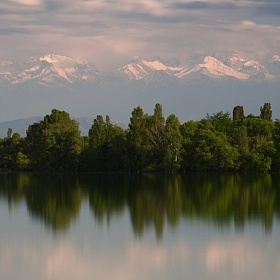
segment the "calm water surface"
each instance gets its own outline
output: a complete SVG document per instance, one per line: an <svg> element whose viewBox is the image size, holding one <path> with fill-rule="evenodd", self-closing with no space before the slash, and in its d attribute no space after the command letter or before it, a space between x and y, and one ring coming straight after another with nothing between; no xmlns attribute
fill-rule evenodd
<svg viewBox="0 0 280 280"><path fill-rule="evenodd" d="M202 174L182 175L102 175L52 176L19 174L15 175L1 175L0 176L0 280L39 280L136 279L179 279L234 279L273 280L279 279L280 271L280 175L265 175L253 176L221 174L209 175Z"/></svg>

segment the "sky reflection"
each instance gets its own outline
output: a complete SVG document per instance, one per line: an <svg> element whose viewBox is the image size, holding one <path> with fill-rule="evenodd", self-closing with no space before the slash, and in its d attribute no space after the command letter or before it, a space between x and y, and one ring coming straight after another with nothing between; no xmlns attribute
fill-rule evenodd
<svg viewBox="0 0 280 280"><path fill-rule="evenodd" d="M128 213L119 218L114 218L111 222L109 227L96 224L89 227L90 211L87 207L82 207L80 221L73 225L67 233L62 235L53 235L50 231L45 231L31 220L24 209L24 205L20 205L16 211L9 212L7 208L0 204L1 216L0 214L1 223L6 217L6 229L0 237L0 279L7 280L13 279L30 280L40 279L44 280L105 279L186 279L186 277L193 279L277 279L280 271L280 252L279 223L275 221L274 229L269 236L261 229L259 224L251 224L242 232L236 232L233 227L225 230L210 226L206 223L191 221L181 223L175 231L166 227L166 233L160 242L156 239L153 232L148 232L140 239L133 236ZM20 217L25 225L25 230L15 229L18 219L18 212L26 213Z"/></svg>

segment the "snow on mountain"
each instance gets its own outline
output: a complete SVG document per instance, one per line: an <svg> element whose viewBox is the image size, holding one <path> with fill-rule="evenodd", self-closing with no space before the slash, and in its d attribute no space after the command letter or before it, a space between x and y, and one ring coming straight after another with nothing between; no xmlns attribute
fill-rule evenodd
<svg viewBox="0 0 280 280"><path fill-rule="evenodd" d="M5 82L7 82L12 83L14 80L12 72L13 64L11 61L8 61L4 60L0 62L0 81Z"/></svg>
<svg viewBox="0 0 280 280"><path fill-rule="evenodd" d="M67 84L72 84L81 81L87 81L94 82L100 80L100 75L94 66L85 63L69 57L52 54L41 56L40 58L32 57L22 64L15 64L11 62L1 62L0 67L0 78L14 84L19 84L29 82L40 85L59 86L64 86Z"/></svg>
<svg viewBox="0 0 280 280"><path fill-rule="evenodd" d="M280 62L280 56L279 55L275 55L268 61L273 62Z"/></svg>
<svg viewBox="0 0 280 280"><path fill-rule="evenodd" d="M149 77L154 74L154 72L161 70L172 73L176 73L182 69L179 67L168 66L158 60L151 61L147 61L143 59L137 58L124 66L119 68L118 71L119 72L126 75L129 79L134 80L140 80Z"/></svg>
<svg viewBox="0 0 280 280"><path fill-rule="evenodd" d="M257 79L264 80L271 80L276 76L272 74L258 61L254 60L247 61L236 53L220 60L211 56L206 56L202 59L200 56L193 58L185 63L187 66L169 66L158 60L147 61L147 60L136 58L127 64L117 70L118 75L122 77L137 81L142 80L146 82L146 84L150 83L155 72L160 71L169 74L165 77L169 80L172 75L176 80L202 79L200 78L207 77L213 79L222 79L227 78L246 81L247 80ZM274 56L273 59L278 62L278 56ZM161 85L165 85L163 81ZM180 65L180 63L176 64Z"/></svg>
<svg viewBox="0 0 280 280"><path fill-rule="evenodd" d="M231 55L222 60L223 63L228 66L234 69L235 70L239 71L243 66L246 60L239 55L235 53Z"/></svg>
<svg viewBox="0 0 280 280"><path fill-rule="evenodd" d="M266 68L258 61L254 60L250 60L246 62L245 62L243 66L241 71L249 75L251 79L256 78L260 78L270 80L268 79L273 79L274 76L270 74Z"/></svg>
<svg viewBox="0 0 280 280"><path fill-rule="evenodd" d="M280 55L275 55L268 60L266 64L262 64L256 60L249 60L247 61L236 53L226 57L220 55L210 56L203 56L199 55L191 57L182 63L175 59L168 63L164 63L160 59L148 60L136 57L131 61L108 75L101 75L93 65L70 57L54 54L47 54L40 57L32 57L23 63L17 63L5 60L0 62L0 80L1 84L19 84L27 83L48 86L63 87L83 83L85 86L95 84L106 88L108 83L117 83L124 82L135 83L135 81L139 81L137 86L164 86L177 83L180 79L183 83L191 79L204 81L207 79L223 80L226 78L244 81L249 80L271 80L276 78L280 78Z"/></svg>
<svg viewBox="0 0 280 280"><path fill-rule="evenodd" d="M178 78L182 78L187 76L188 75L196 73L196 74L200 74L214 78L220 78L218 77L228 76L233 77L240 80L244 80L248 79L248 75L247 74L241 73L224 64L220 61L215 58L210 56L206 56L204 59L203 63L197 65L190 69L184 69L180 72L177 75Z"/></svg>

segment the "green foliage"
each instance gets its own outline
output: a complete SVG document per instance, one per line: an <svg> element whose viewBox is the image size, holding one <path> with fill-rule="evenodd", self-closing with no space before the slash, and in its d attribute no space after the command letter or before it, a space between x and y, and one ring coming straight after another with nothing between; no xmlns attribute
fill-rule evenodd
<svg viewBox="0 0 280 280"><path fill-rule="evenodd" d="M82 149L82 137L81 139L78 123L70 118L69 114L64 111L60 111L56 109L53 109L50 115L45 116L43 121L30 125L27 131L26 143L27 147L27 156L31 159L32 165L34 169L41 169L55 171L62 171L75 170L78 163L78 157Z"/></svg>
<svg viewBox="0 0 280 280"><path fill-rule="evenodd" d="M20 162L18 158L22 155L23 155L21 151L25 150L24 149L24 139L20 137L22 136L18 133L11 134L6 138L4 138L1 144L0 149L0 169L3 170L11 170L28 169L28 162L27 160L23 166Z"/></svg>
<svg viewBox="0 0 280 280"><path fill-rule="evenodd" d="M148 156L147 139L146 137L147 133L146 129L147 117L140 106L139 106L132 111L132 115L130 119L129 127L127 135L128 147L128 163L131 169L138 170L142 170L146 165L147 158Z"/></svg>
<svg viewBox="0 0 280 280"><path fill-rule="evenodd" d="M272 120L272 115L271 104L269 103L264 103L264 106L260 108L260 115L261 119L267 120L270 121Z"/></svg>
<svg viewBox="0 0 280 280"><path fill-rule="evenodd" d="M254 149L253 150L250 155L251 159L251 163L249 166L249 170L255 172L267 172L271 170L272 161L276 151L275 150L273 142L268 142Z"/></svg>
<svg viewBox="0 0 280 280"><path fill-rule="evenodd" d="M211 123L216 131L224 133L229 136L232 132L233 127L233 123L229 113L228 112L224 113L221 111L211 116L208 114L207 113L206 120L207 120Z"/></svg>
<svg viewBox="0 0 280 280"><path fill-rule="evenodd" d="M81 137L77 121L72 120L67 112L53 109L50 115L46 115L43 120L28 127L27 136L24 138L8 129L7 138L0 139L0 170L41 170L55 172L80 171L108 172L115 171L163 171L168 172L193 170L198 171L241 171L258 172L279 171L280 161L280 122L271 120L271 108L270 103L265 103L261 110L261 117L250 115L244 118L244 111L242 106L236 106L233 111L233 121L228 113L218 112L199 121L188 121L182 124L173 113L165 120L160 103L155 105L153 115L145 114L139 105L132 112L128 129L124 130L120 127L112 124L108 115L104 120L102 114L97 116L88 132L88 136Z"/></svg>
<svg viewBox="0 0 280 280"><path fill-rule="evenodd" d="M126 153L125 148L126 144L125 133L120 127L111 124L109 116L106 116L106 120L104 123L103 117L99 114L95 120L94 118L93 124L88 133L89 138L88 155L87 161L91 163L89 170L97 171L99 170L103 171L114 170L123 170L125 167Z"/></svg>
<svg viewBox="0 0 280 280"><path fill-rule="evenodd" d="M162 113L162 107L160 104L156 104L154 109L154 113L152 116L148 116L147 119L145 131L146 131L146 148L148 152L148 168L152 169L153 170L158 169L162 164L164 156L165 140L165 120Z"/></svg>
<svg viewBox="0 0 280 280"><path fill-rule="evenodd" d="M233 113L233 119L234 121L243 119L244 117L244 111L243 106L236 106L235 108L234 106Z"/></svg>
<svg viewBox="0 0 280 280"><path fill-rule="evenodd" d="M257 118L246 118L242 123L243 125L247 127L247 133L249 140L249 147L250 151L255 148L264 144L272 140L272 136L274 127L274 123L269 121L265 119Z"/></svg>
<svg viewBox="0 0 280 280"><path fill-rule="evenodd" d="M164 151L163 166L165 170L176 170L180 169L181 157L182 137L180 129L180 123L177 117L173 114L171 114L167 119L166 121L164 135Z"/></svg>

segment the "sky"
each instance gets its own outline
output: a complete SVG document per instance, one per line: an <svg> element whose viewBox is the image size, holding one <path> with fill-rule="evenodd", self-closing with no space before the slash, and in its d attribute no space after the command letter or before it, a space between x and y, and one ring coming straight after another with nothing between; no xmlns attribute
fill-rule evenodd
<svg viewBox="0 0 280 280"><path fill-rule="evenodd" d="M159 57L166 60L175 58L179 60L186 60L190 55L201 54L230 53L237 52L245 58L268 57L280 53L280 0L204 0L200 1L178 0L81 0L0 0L0 60L24 60L32 56L40 56L50 52L85 59L95 64L98 69L105 72L125 64L135 56L139 56L148 59Z"/></svg>

